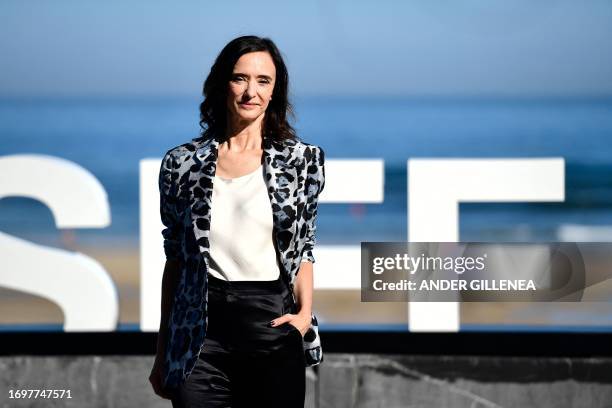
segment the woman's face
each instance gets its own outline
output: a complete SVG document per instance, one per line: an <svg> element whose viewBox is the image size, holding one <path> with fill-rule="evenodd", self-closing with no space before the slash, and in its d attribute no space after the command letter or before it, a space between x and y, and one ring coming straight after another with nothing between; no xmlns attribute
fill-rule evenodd
<svg viewBox="0 0 612 408"><path fill-rule="evenodd" d="M232 119L241 122L251 122L264 114L267 108L273 92L276 76L276 71L274 63L271 56L266 52L253 52L242 55L235 64L230 80L227 100L228 110Z"/></svg>

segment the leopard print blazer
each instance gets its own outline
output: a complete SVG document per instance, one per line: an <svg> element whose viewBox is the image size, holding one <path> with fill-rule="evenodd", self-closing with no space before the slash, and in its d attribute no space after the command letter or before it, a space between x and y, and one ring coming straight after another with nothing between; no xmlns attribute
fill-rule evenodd
<svg viewBox="0 0 612 408"><path fill-rule="evenodd" d="M197 138L169 150L162 160L159 177L160 205L161 220L165 227L162 231L166 258L178 260L180 265L180 279L175 292L168 322L165 360L163 366L163 381L165 387L175 387L188 378L197 360L204 341L207 325L207 276L209 265L209 233L211 218L211 200L218 153L219 142L216 138L205 139ZM263 167L273 214L274 242L281 267L281 275L292 289L302 260L314 262L313 249L315 242L315 225L318 197L324 187L324 151L319 147L296 140L274 141L264 137ZM319 364L323 358L316 318L313 313L311 325L303 340L307 367Z"/></svg>

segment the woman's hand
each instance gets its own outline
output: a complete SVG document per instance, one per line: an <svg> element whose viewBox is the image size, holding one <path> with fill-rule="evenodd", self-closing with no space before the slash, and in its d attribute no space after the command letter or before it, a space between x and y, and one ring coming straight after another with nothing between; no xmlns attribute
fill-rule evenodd
<svg viewBox="0 0 612 408"><path fill-rule="evenodd" d="M311 315L306 313L301 313L296 314L292 314L288 313L283 315L278 318L274 319L270 322L270 327L275 327L287 323L292 325L298 329L302 337L304 336L310 327L311 323Z"/></svg>

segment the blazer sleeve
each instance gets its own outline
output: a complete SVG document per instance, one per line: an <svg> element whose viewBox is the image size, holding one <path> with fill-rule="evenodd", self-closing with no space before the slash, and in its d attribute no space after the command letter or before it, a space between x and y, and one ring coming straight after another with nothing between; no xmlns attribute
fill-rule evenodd
<svg viewBox="0 0 612 408"><path fill-rule="evenodd" d="M306 239L302 254L302 262L309 261L313 263L316 261L313 255L313 251L316 241L315 233L316 231L316 221L319 195L323 191L325 184L325 172L324 163L325 159L323 149L317 146L310 146L309 153L307 153L307 163L306 192L307 200L304 211L306 230Z"/></svg>
<svg viewBox="0 0 612 408"><path fill-rule="evenodd" d="M180 236L181 227L176 215L176 210L175 189L173 185L177 177L175 170L175 160L172 154L168 151L162 160L159 175L160 213L162 222L165 227L162 231L164 252L167 260L179 260L181 253L181 245Z"/></svg>

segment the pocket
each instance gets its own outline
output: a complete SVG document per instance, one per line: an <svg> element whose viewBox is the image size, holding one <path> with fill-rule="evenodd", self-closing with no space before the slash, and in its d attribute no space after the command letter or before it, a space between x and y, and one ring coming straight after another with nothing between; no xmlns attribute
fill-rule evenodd
<svg viewBox="0 0 612 408"><path fill-rule="evenodd" d="M299 336L300 341L303 341L303 337L300 331L293 325L288 322L286 323L285 323L289 328L289 330L295 332L298 338Z"/></svg>
<svg viewBox="0 0 612 408"><path fill-rule="evenodd" d="M288 327L287 332L287 340L289 348L292 352L298 354L299 358L305 361L304 346L304 342L301 334L299 330L294 326L288 323L285 323Z"/></svg>
<svg viewBox="0 0 612 408"><path fill-rule="evenodd" d="M296 358L300 361L302 365L306 366L306 356L304 346L304 341L302 336L299 330L294 326L286 323L289 327L288 335L291 345L291 350L294 350L296 354Z"/></svg>

